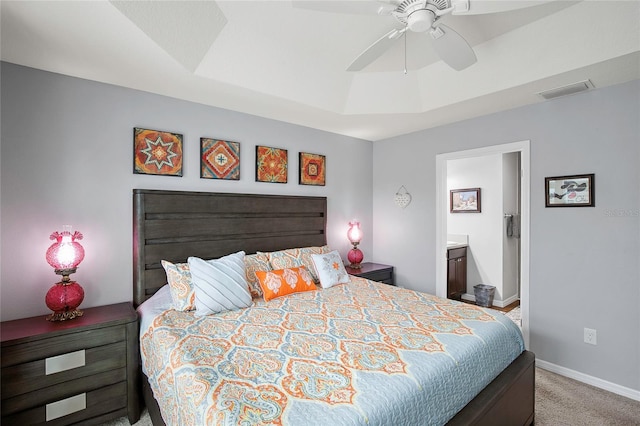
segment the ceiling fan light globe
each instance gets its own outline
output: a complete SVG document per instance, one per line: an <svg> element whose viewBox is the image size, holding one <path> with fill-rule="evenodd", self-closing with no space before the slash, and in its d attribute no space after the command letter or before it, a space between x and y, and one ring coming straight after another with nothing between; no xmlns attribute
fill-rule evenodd
<svg viewBox="0 0 640 426"><path fill-rule="evenodd" d="M431 11L427 9L420 9L411 13L407 18L407 24L410 30L414 32L425 32L431 28L435 19L435 14Z"/></svg>

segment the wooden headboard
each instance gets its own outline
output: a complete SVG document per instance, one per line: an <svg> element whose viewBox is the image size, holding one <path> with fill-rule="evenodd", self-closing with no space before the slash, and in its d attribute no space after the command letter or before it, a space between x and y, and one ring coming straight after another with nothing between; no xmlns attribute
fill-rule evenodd
<svg viewBox="0 0 640 426"><path fill-rule="evenodd" d="M173 262L185 262L190 255L207 259L216 258L242 250L249 254L259 251L267 252L297 247L326 245L326 226L327 198L320 197L195 192L133 189L133 298L135 307L142 303L166 283L166 276L160 262L164 259Z"/></svg>

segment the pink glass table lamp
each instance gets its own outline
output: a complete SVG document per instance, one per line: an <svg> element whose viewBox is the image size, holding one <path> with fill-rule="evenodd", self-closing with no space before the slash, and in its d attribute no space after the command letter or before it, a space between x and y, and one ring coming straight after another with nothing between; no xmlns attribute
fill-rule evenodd
<svg viewBox="0 0 640 426"><path fill-rule="evenodd" d="M361 240L362 236L362 232L358 221L352 221L348 223L350 227L347 233L348 239L352 243L353 247L348 253L347 258L350 263L349 267L357 269L361 268L361 263L363 259L363 254L361 250L357 248L357 247Z"/></svg>
<svg viewBox="0 0 640 426"><path fill-rule="evenodd" d="M54 312L46 318L50 321L60 321L72 319L83 315L82 311L76 308L82 303L84 296L84 291L80 284L70 279L69 275L76 272L77 267L84 258L84 248L77 241L83 238L80 232L71 232L71 226L65 225L62 232L55 232L51 234L50 239L55 241L48 249L46 253L47 262L55 269L55 273L62 276L62 280L51 287L47 293L45 299L46 305Z"/></svg>

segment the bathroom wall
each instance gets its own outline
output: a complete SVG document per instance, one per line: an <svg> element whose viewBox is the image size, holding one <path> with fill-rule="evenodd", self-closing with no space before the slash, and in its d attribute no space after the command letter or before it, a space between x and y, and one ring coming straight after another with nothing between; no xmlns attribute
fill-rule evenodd
<svg viewBox="0 0 640 426"><path fill-rule="evenodd" d="M520 184L520 152L502 154L502 175L503 211L502 244L502 301L507 304L518 299L519 295L520 251L519 226L518 227L520 208L519 188ZM512 236L508 235L508 218L503 215L511 215L513 223L512 228Z"/></svg>
<svg viewBox="0 0 640 426"><path fill-rule="evenodd" d="M502 239L503 235L502 204L502 155L490 155L481 157L452 160L447 162L447 192L453 189L480 188L481 213L447 213L447 234L459 234L468 235L467 266L467 294L462 297L466 299L474 300L474 285L479 284L491 285L496 287L494 301L502 300Z"/></svg>

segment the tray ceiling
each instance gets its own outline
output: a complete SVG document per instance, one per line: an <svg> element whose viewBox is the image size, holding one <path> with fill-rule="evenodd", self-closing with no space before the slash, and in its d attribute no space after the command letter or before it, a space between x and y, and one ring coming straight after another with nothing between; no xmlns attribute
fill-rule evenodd
<svg viewBox="0 0 640 426"><path fill-rule="evenodd" d="M479 61L463 71L455 71L438 59L425 34L410 33L402 40L362 72L344 71L354 58L380 36L395 27L396 21L387 16L323 12L310 9L300 2L282 1L1 1L1 58L5 61L72 76L118 85L370 140L378 140L528 104L546 101L535 93L587 79L597 88L640 78L640 2L634 0L618 1L534 1L531 7L487 15L445 16L443 22L463 35L473 47ZM377 1L331 2L338 8L377 8Z"/></svg>

